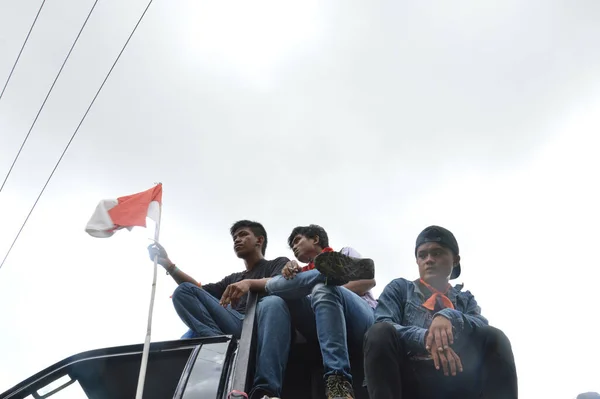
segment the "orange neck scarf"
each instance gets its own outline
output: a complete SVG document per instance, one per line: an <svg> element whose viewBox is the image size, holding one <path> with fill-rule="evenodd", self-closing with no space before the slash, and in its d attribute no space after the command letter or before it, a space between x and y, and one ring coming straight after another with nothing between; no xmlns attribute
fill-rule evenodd
<svg viewBox="0 0 600 399"><path fill-rule="evenodd" d="M315 268L314 261L311 261L308 265L301 268L301 272L302 272L314 269ZM327 247L323 249L321 253L329 252L333 252L334 251L331 247Z"/></svg>
<svg viewBox="0 0 600 399"><path fill-rule="evenodd" d="M424 285L428 289L432 292L432 296L423 303L423 307L432 311L434 311L437 299L439 297L444 308L449 308L454 309L454 306L450 299L446 295L451 287L449 283L444 293L439 291L427 283L423 279L419 279L420 283Z"/></svg>

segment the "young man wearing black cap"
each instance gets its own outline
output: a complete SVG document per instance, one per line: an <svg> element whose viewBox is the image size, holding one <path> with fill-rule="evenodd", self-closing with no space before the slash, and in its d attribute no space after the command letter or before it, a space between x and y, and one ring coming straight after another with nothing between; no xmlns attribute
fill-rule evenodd
<svg viewBox="0 0 600 399"><path fill-rule="evenodd" d="M448 281L460 275L460 259L457 241L451 232L439 226L430 226L421 232L416 241L415 253L420 275L420 280L412 281L399 278L388 284L379 298L375 316L376 322L366 334L364 350L366 383L371 399L399 399L405 397L484 398L496 398L509 399L517 398L517 377L513 354L509 340L501 331L489 326L472 294L468 291L462 292L462 285L451 287Z"/></svg>

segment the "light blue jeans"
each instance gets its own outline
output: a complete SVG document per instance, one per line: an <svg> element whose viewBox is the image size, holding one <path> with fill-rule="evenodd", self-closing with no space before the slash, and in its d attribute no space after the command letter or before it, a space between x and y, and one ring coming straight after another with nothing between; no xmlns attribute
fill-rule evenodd
<svg viewBox="0 0 600 399"><path fill-rule="evenodd" d="M257 321L256 328L257 353L256 358L256 371L252 390L262 389L267 391L274 396L281 396L281 392L292 339L292 324L304 334L310 334L315 335L315 321L310 302L307 297L296 300L287 301L275 295L261 298L257 305L256 314Z"/></svg>
<svg viewBox="0 0 600 399"><path fill-rule="evenodd" d="M179 285L174 292L172 298L175 309L181 320L191 329L182 336L182 338L208 337L231 334L239 339L241 332L244 315L234 310L229 306L225 308L219 304L219 300L214 297L206 291L196 285L187 282Z"/></svg>
<svg viewBox="0 0 600 399"><path fill-rule="evenodd" d="M282 276L275 277L268 281L266 288L267 293L273 296L277 296L285 300L295 325L306 338L317 335L322 354L325 373L325 377L335 374L343 376L352 382L348 346L362 348L364 334L374 322L374 312L367 302L356 294L343 287L324 285L325 277L316 270L310 270L296 275L293 279L287 280ZM275 353L285 353L285 362L281 358L279 363L285 368L289 347L285 350L274 345L264 346L263 351ZM308 307L310 303L311 312Z"/></svg>
<svg viewBox="0 0 600 399"><path fill-rule="evenodd" d="M257 305L257 348L256 367L254 387L265 389L278 396L280 395L292 337L292 315L297 316L297 312L303 312L309 316L302 319L313 319L313 332L314 330L314 319L310 303L307 299L287 302L276 296L267 296L260 299ZM173 304L180 318L189 328L182 338L208 337L220 335L232 335L240 339L244 315L228 307L223 309L218 300L202 288L190 283L183 283L178 286L173 295Z"/></svg>

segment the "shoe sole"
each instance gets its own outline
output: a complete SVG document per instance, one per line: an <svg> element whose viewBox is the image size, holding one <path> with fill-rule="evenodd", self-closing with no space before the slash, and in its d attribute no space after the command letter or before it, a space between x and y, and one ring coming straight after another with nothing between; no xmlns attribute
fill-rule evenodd
<svg viewBox="0 0 600 399"><path fill-rule="evenodd" d="M374 260L367 258L353 258L342 254L338 252L326 252L317 256L314 261L315 267L322 274L328 278L328 283L336 285L343 285L351 281L370 279L374 279Z"/></svg>

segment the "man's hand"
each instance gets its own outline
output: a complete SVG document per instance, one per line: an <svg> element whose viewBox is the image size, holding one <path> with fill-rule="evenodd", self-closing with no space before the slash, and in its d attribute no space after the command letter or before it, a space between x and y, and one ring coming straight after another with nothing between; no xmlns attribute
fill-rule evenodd
<svg viewBox="0 0 600 399"><path fill-rule="evenodd" d="M173 265L173 264L170 260L166 251L163 246L156 242L148 246L149 255L151 260L154 261L155 256L158 255L158 263L165 268L167 268Z"/></svg>
<svg viewBox="0 0 600 399"><path fill-rule="evenodd" d="M234 307L236 306L242 296L249 292L250 288L250 282L247 280L242 280L242 281L235 283L229 285L225 290L221 298L220 303L223 307L225 307L230 304Z"/></svg>
<svg viewBox="0 0 600 399"><path fill-rule="evenodd" d="M441 365L445 376L450 376L448 375L456 376L458 372L462 372L463 368L462 363L459 357L453 349L449 347L446 349L440 351L436 343L434 342L431 349L430 353L434 362L435 370L439 370Z"/></svg>
<svg viewBox="0 0 600 399"><path fill-rule="evenodd" d="M294 278L298 272L300 272L301 268L296 261L288 261L282 270L282 274L284 278L288 280Z"/></svg>
<svg viewBox="0 0 600 399"><path fill-rule="evenodd" d="M427 332L425 342L426 350L432 352L433 345L435 342L435 351L442 352L448 349L454 342L452 327L450 320L443 316L435 316Z"/></svg>

